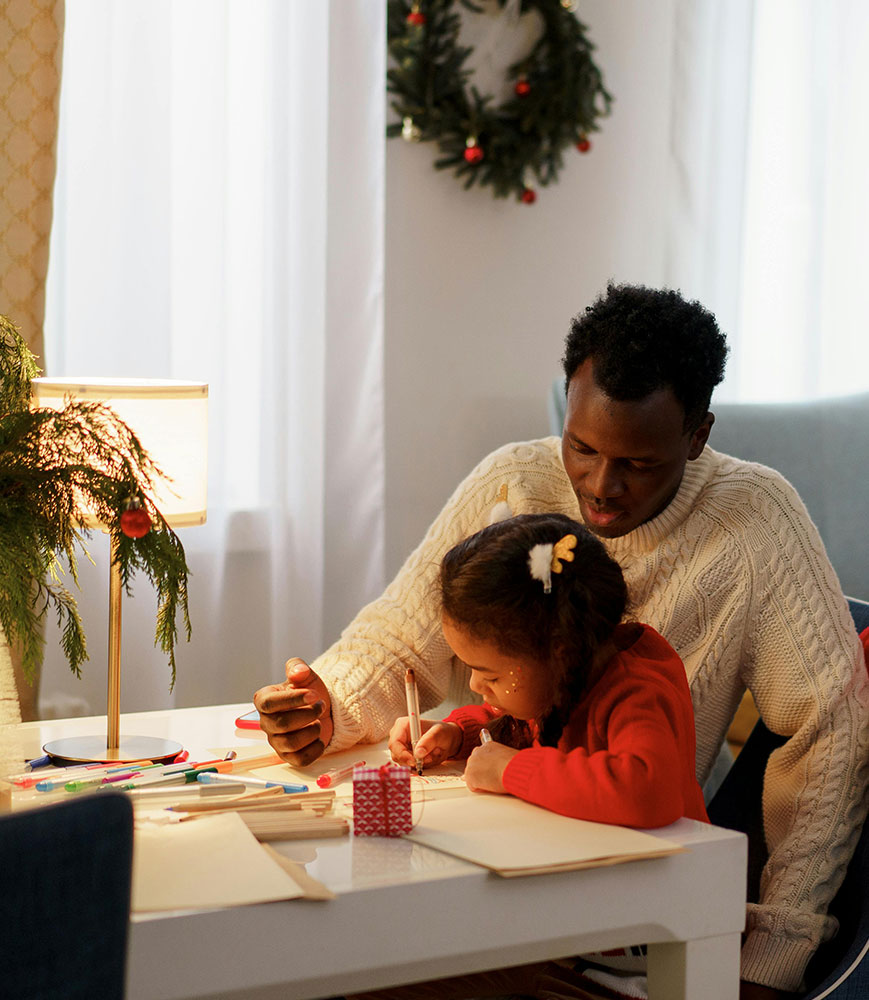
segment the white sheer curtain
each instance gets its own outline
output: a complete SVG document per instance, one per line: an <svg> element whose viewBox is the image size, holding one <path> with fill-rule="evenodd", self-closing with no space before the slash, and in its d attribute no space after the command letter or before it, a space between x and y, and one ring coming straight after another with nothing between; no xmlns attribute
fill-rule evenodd
<svg viewBox="0 0 869 1000"><path fill-rule="evenodd" d="M153 648L154 596L144 579L123 606L122 710L246 700L255 688L281 677L287 655L315 656L383 582L382 267L383 253L384 5L378 0L348 4L331 0L75 0L67 5L58 177L48 293L46 371L50 374L137 375L205 380L210 384L209 523L181 531L191 568L192 643L180 645L177 687L169 699L165 658ZM84 698L94 714L105 710L106 539L97 536L91 547L97 566L84 566L80 600L92 655L81 683L71 677L50 634L42 690L46 710L75 711L62 697Z"/></svg>
<svg viewBox="0 0 869 1000"><path fill-rule="evenodd" d="M737 401L784 401L840 395L869 389L869 361L863 269L865 234L869 225L869 189L865 182L865 165L869 157L869 6L857 0L680 0L675 5L671 145L674 184L670 193L668 283L705 302L717 313L733 349L720 398Z"/></svg>

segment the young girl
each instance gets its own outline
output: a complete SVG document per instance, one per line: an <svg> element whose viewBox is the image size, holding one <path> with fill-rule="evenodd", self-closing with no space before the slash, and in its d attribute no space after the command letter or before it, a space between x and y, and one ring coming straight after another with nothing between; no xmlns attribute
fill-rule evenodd
<svg viewBox="0 0 869 1000"><path fill-rule="evenodd" d="M684 666L671 646L649 626L624 620L627 598L622 572L600 541L578 523L560 514L514 516L484 529L452 548L443 559L440 574L444 636L456 655L471 668L470 686L485 702L457 709L441 722L427 722L414 754L427 767L451 758L467 758L465 778L471 790L510 794L567 816L640 828L662 827L683 816L707 821L701 790L695 778L695 738L693 712ZM407 763L411 747L395 747L396 737L406 732L406 720L398 720L390 740L395 758ZM484 727L493 741L480 743Z"/></svg>
<svg viewBox="0 0 869 1000"><path fill-rule="evenodd" d="M443 559L440 574L443 634L456 655L471 668L470 688L483 697L483 704L460 707L440 722L422 720L423 733L415 748L416 758L429 767L451 758L467 758L465 777L471 790L510 794L571 817L642 828L664 826L684 816L708 822L700 788L695 777L695 737L693 711L684 665L670 645L651 627L624 620L627 598L622 572L599 540L577 522L559 514L514 516L483 529L450 550ZM618 950L418 984L352 997L347 1000L456 1000L518 994L547 999L643 996L642 980L629 977L645 968L640 949ZM408 719L398 719L390 734L390 750L398 763L415 762L408 740ZM480 740L485 728L493 739Z"/></svg>

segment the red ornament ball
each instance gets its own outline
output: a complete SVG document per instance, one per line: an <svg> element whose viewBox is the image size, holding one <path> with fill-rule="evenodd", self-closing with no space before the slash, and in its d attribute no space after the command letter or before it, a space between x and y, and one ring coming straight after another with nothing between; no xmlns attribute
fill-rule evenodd
<svg viewBox="0 0 869 1000"><path fill-rule="evenodd" d="M127 536L133 538L141 538L149 532L152 526L151 518L145 509L141 507L135 508L131 508L123 511L120 517L120 527L122 532Z"/></svg>
<svg viewBox="0 0 869 1000"><path fill-rule="evenodd" d="M415 26L421 26L425 24L426 18L424 14L418 11L414 10L407 15L406 22Z"/></svg>
<svg viewBox="0 0 869 1000"><path fill-rule="evenodd" d="M522 192L521 196L521 201L526 204L533 204L536 200L536 192L530 188L525 188Z"/></svg>
<svg viewBox="0 0 869 1000"><path fill-rule="evenodd" d="M522 97L527 95L530 91L531 87L529 82L525 79L519 79L514 88L516 95Z"/></svg>
<svg viewBox="0 0 869 1000"><path fill-rule="evenodd" d="M592 145L590 141L587 137L584 136L577 142L576 147L580 153L586 153L590 150Z"/></svg>
<svg viewBox="0 0 869 1000"><path fill-rule="evenodd" d="M466 148L463 155L466 162L472 165L479 163L484 157L484 151L478 145L471 145Z"/></svg>

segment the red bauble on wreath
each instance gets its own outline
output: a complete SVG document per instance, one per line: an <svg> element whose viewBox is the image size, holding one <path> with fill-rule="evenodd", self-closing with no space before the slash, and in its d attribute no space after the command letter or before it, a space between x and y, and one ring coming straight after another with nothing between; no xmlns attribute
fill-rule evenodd
<svg viewBox="0 0 869 1000"><path fill-rule="evenodd" d="M584 154L592 148L587 134L598 130L598 120L609 113L612 98L604 86L602 76L591 56L594 48L568 0L494 0L485 6L471 0L387 0L388 48L393 62L387 72L387 89L395 96L392 105L400 120L387 126L388 137L402 136L407 142L436 142L440 151L435 167L452 169L467 187L489 185L496 197L514 196L520 203L532 204L537 194L525 181L526 176L541 187L557 181L564 150L572 146ZM525 56L505 68L506 78L513 82L508 96L500 106L473 86L473 71L465 64L474 49L458 43L463 10L505 18L505 28L515 16L535 18L541 33Z"/></svg>
<svg viewBox="0 0 869 1000"><path fill-rule="evenodd" d="M477 145L475 140L469 139L466 142L466 147L463 154L464 160L469 164L474 165L480 163L484 158L484 151Z"/></svg>

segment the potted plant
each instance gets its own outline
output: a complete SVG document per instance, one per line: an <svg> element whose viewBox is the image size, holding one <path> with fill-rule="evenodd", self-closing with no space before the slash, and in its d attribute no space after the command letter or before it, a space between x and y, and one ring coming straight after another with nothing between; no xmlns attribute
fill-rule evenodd
<svg viewBox="0 0 869 1000"><path fill-rule="evenodd" d="M176 664L177 617L180 612L189 641L191 632L187 588L188 568L183 546L151 499L152 481L159 471L133 432L107 405L68 399L62 409L36 408L31 405L31 379L40 373L36 360L13 323L0 315L0 627L8 645L20 647L24 675L32 682L41 664L44 640L42 625L49 611L55 614L61 630L61 645L72 670L78 677L87 655L86 639L75 598L63 581L66 570L77 585L76 552L84 549L92 529L86 524L86 511L111 534L114 558L127 593L135 571L143 571L157 591L156 642L167 655L174 687Z"/></svg>

